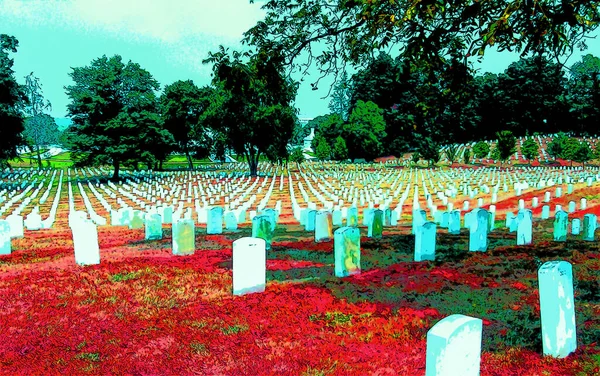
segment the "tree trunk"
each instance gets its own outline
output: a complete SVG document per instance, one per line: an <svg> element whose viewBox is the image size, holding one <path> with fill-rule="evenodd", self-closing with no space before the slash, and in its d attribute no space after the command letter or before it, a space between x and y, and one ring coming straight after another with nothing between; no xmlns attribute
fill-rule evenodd
<svg viewBox="0 0 600 376"><path fill-rule="evenodd" d="M118 160L113 160L113 166L114 170L112 178L113 182L114 181L118 180L119 176L119 171L120 165Z"/></svg>
<svg viewBox="0 0 600 376"><path fill-rule="evenodd" d="M250 176L252 177L256 177L257 175L257 166L259 154L258 152L255 156L254 154L250 152L246 152L245 155L247 161L249 166L250 172Z"/></svg>
<svg viewBox="0 0 600 376"><path fill-rule="evenodd" d="M42 163L40 149L39 145L36 145L37 158L38 164L38 168L41 169L43 168Z"/></svg>
<svg viewBox="0 0 600 376"><path fill-rule="evenodd" d="M185 149L185 154L188 161L188 166L189 170L193 170L194 168L194 167L193 163L192 158L187 147Z"/></svg>

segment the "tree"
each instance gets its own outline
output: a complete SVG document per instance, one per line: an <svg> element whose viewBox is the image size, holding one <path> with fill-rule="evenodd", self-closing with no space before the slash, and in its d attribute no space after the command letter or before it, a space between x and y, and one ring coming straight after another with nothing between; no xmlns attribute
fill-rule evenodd
<svg viewBox="0 0 600 376"><path fill-rule="evenodd" d="M524 141L521 147L521 152L524 157L528 160L530 161L538 156L539 148L539 146L537 142L532 138L528 138L528 139Z"/></svg>
<svg viewBox="0 0 600 376"><path fill-rule="evenodd" d="M342 75L341 80L335 84L329 106L330 111L335 114L339 115L344 121L347 121L350 110L350 103L352 90L351 89L351 83L348 77L346 71Z"/></svg>
<svg viewBox="0 0 600 376"><path fill-rule="evenodd" d="M60 133L54 118L47 114L43 113L40 113L35 116L29 117L25 119L23 136L28 146L33 150L35 150L37 157L38 167L42 169L41 151L41 147L57 143Z"/></svg>
<svg viewBox="0 0 600 376"><path fill-rule="evenodd" d="M299 165L303 163L305 160L304 154L301 148L297 148L295 149L294 149L290 156L290 159L291 161L296 163L299 169Z"/></svg>
<svg viewBox="0 0 600 376"><path fill-rule="evenodd" d="M344 125L342 136L346 142L348 150L348 158L353 159L362 158L370 160L380 156L383 150L383 145L382 141L385 137L385 121L382 115L382 110L374 103L370 101L366 102L359 100L356 105L349 118L349 122Z"/></svg>
<svg viewBox="0 0 600 376"><path fill-rule="evenodd" d="M580 148L580 141L575 138L571 137L567 137L562 140L562 150L559 156L562 159L569 160L572 167L573 161L577 160L577 154Z"/></svg>
<svg viewBox="0 0 600 376"><path fill-rule="evenodd" d="M156 116L158 105L155 93L159 88L158 82L145 70L131 60L125 65L118 54L110 58L104 57L93 60L89 66L73 68L69 74L74 82L72 86L64 87L71 102L68 106L68 113L73 121L73 137L71 141L72 155L79 166L88 165L111 164L114 170L112 179L118 179L120 165L134 161L146 161L148 148L144 136L151 132L162 135L155 140L168 139L168 132L163 129Z"/></svg>
<svg viewBox="0 0 600 376"><path fill-rule="evenodd" d="M587 53L587 55L583 56L581 61L575 63L571 66L570 73L570 78L568 86L568 92L569 104L574 117L574 124L578 125L574 130L581 135L598 135L598 125L600 122L600 58Z"/></svg>
<svg viewBox="0 0 600 376"><path fill-rule="evenodd" d="M24 128L24 121L21 110L23 104L27 102L23 87L17 83L12 69L13 63L13 59L9 57L9 52L17 53L18 41L15 37L4 34L0 34L0 163L4 165L8 165L8 160L18 157L17 148L25 143L22 136Z"/></svg>
<svg viewBox="0 0 600 376"><path fill-rule="evenodd" d="M395 48L401 56L413 60L425 61L434 66L443 64L446 57L453 54L465 60L472 55L482 58L489 47L517 52L524 56L533 53L544 52L558 59L586 46L584 38L590 36L600 23L600 9L595 1L582 0L560 1L532 1L528 0L486 1L458 0L450 2L425 0L407 1L360 1L298 0L291 3L286 0L266 0L262 8L266 13L266 17L245 33L243 43L259 47L280 48L284 53L284 62L306 75L311 65L316 64L321 77L342 71L345 66L359 66L366 63L379 50ZM312 86L318 87L319 78Z"/></svg>
<svg viewBox="0 0 600 376"><path fill-rule="evenodd" d="M332 153L331 148L327 141L324 137L320 136L321 137L316 137L313 141L314 148L315 152L317 158L322 161L330 159Z"/></svg>
<svg viewBox="0 0 600 376"><path fill-rule="evenodd" d="M475 157L480 159L484 158L489 154L490 150L489 144L483 141L478 141L473 148L473 153Z"/></svg>
<svg viewBox="0 0 600 376"><path fill-rule="evenodd" d="M458 145L456 144L449 144L445 150L446 159L447 158L450 162L451 167L458 157Z"/></svg>
<svg viewBox="0 0 600 376"><path fill-rule="evenodd" d="M414 165L418 164L418 163L421 158L421 156L419 152L417 151L412 153L411 158L412 163L416 164Z"/></svg>
<svg viewBox="0 0 600 376"><path fill-rule="evenodd" d="M496 149L498 150L499 160L503 162L507 161L511 155L515 153L516 149L516 139L512 132L507 130L496 133L497 139Z"/></svg>
<svg viewBox="0 0 600 376"><path fill-rule="evenodd" d="M180 80L166 86L163 94L160 99L161 109L165 129L171 133L177 145L177 150L184 153L188 161L189 170L193 169L193 164L192 157L201 158L208 156L211 143L208 132L201 122L201 116L207 109L210 104L210 96L213 95L213 89L209 87L198 88L191 80L183 81Z"/></svg>
<svg viewBox="0 0 600 376"><path fill-rule="evenodd" d="M418 151L421 158L425 159L428 163L429 166L436 163L440 161L439 145L435 142L429 138L425 138L420 141L420 146Z"/></svg>
<svg viewBox="0 0 600 376"><path fill-rule="evenodd" d="M503 74L499 74L493 104L496 108L492 112L495 126L510 130L517 136L539 132L544 133L552 133L569 123L569 112L565 98L566 92L565 88L567 81L560 65L554 64L544 57L539 55L529 58L521 59L511 64Z"/></svg>
<svg viewBox="0 0 600 376"><path fill-rule="evenodd" d="M470 162L470 149L465 149L463 153L463 160L464 164L469 164Z"/></svg>
<svg viewBox="0 0 600 376"><path fill-rule="evenodd" d="M561 132L555 137L553 139L547 146L547 153L555 159L559 158L563 158L563 151L565 143L569 136Z"/></svg>
<svg viewBox="0 0 600 376"><path fill-rule="evenodd" d="M43 112L46 110L51 110L51 103L43 98L41 85L39 82L39 78L35 77L32 71L29 75L25 76L26 81L25 90L25 94L28 99L27 103L24 108L25 112L29 117L25 122L24 136L28 144L36 150L38 166L41 170L42 166L40 147L55 142L57 138L58 127L53 118Z"/></svg>
<svg viewBox="0 0 600 376"><path fill-rule="evenodd" d="M584 142L580 142L574 154L573 159L575 162L582 163L583 166L585 166L585 163L590 160L594 157L594 154L589 145L587 142L583 141Z"/></svg>
<svg viewBox="0 0 600 376"><path fill-rule="evenodd" d="M335 141L332 152L333 156L334 159L340 161L340 160L344 160L348 158L348 151L345 140L342 137L338 136Z"/></svg>
<svg viewBox="0 0 600 376"><path fill-rule="evenodd" d="M296 95L298 85L283 73L282 57L279 50L261 49L256 54L234 52L230 54L222 45L217 53L209 53L209 58L202 63L213 63L213 84L217 89L216 95L212 96L210 107L204 120L211 130L213 137L213 150L217 156L224 157L225 149L232 149L235 153L244 156L248 164L251 176L256 176L259 158L263 154L273 162L278 159L287 157L287 146L292 136L297 119L296 112L292 105Z"/></svg>

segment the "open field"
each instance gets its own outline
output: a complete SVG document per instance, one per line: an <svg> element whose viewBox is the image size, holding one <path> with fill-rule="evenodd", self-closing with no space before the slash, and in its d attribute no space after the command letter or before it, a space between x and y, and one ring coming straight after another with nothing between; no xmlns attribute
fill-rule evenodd
<svg viewBox="0 0 600 376"><path fill-rule="evenodd" d="M0 255L0 331L6 338L0 346L0 374L24 374L323 375L424 375L428 330L444 317L457 313L483 319L481 375L591 375L600 373L600 245L570 234L566 242L553 242L553 219L540 219L543 205L568 207L571 201L578 203L569 218L600 213L599 169L431 170L401 169L380 165L307 164L302 171L261 166L266 178L233 177L245 167L241 164L220 172L147 174L143 172L126 172L124 184L109 184L101 177L110 175L110 171L94 169L64 171L59 193L60 172L51 170L3 173L2 218L16 211L27 215L37 205L42 219L51 218L53 202L57 210L50 229L26 230L23 238L13 238L11 255ZM172 204L181 216L189 209L196 224L194 255L174 256L172 252L172 226L164 223L162 240L144 240L144 230L103 224L97 227L101 261L98 265L80 266L75 263L69 213L80 210L111 222L110 208L146 209L161 202ZM266 261L266 291L237 297L232 294L232 241L253 235L250 217L240 223L238 229L208 236L203 199L209 207L220 206L236 213L280 206L279 220ZM578 350L563 360L543 356L537 269L549 260L565 260L573 265ZM484 209L495 206L495 223L486 252L469 252L469 229L455 236L438 226L435 261L414 262L415 239L411 232L413 202L429 211L433 205L438 209L476 207L480 198ZM295 207L350 206L354 199L359 210L361 274L340 278L334 276L333 241L315 243L313 233L297 222ZM368 238L362 214L369 204L400 209L397 226L384 226L382 239ZM516 246L516 234L503 227L507 213L517 211L520 198L533 213L533 245ZM551 203L543 202L545 192L551 192ZM581 197L587 200L585 210L580 207ZM531 205L534 198L540 198L538 207ZM557 198L556 187L563 189Z"/></svg>

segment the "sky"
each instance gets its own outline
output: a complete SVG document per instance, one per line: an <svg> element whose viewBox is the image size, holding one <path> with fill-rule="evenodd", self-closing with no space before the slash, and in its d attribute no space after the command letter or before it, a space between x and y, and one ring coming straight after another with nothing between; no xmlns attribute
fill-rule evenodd
<svg viewBox="0 0 600 376"><path fill-rule="evenodd" d="M51 116L59 118L67 117L66 108L69 100L63 87L73 84L68 74L75 67L87 66L95 59L105 55L109 57L117 54L122 56L124 62L131 60L150 72L162 87L177 80L192 80L199 86L209 85L211 78L211 66L201 64L210 51L217 51L219 44L237 51L241 48L242 34L263 18L265 13L260 8L261 3L249 4L248 0L20 0L0 0L0 33L15 36L19 42L18 53L9 55L14 59L13 69L18 82L24 83L26 75L32 72L40 79L44 95L52 104ZM311 89L310 84L317 76L307 78L301 84L295 104L301 118L311 118L328 113L329 98L323 98L328 94L331 80L324 79L316 92ZM499 73L519 57L515 54L486 51L484 62L474 66L484 71ZM600 41L590 41L587 52L600 57ZM577 53L569 61L569 65L580 59L581 53Z"/></svg>

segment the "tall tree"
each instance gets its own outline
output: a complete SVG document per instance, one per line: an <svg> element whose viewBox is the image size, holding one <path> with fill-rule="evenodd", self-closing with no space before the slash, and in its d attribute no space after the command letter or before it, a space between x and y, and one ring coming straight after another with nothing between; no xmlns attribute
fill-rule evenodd
<svg viewBox="0 0 600 376"><path fill-rule="evenodd" d="M528 138L528 139L524 141L521 147L521 152L524 157L529 161L530 161L538 157L539 146L537 142L532 138Z"/></svg>
<svg viewBox="0 0 600 376"><path fill-rule="evenodd" d="M348 157L352 159L363 158L367 160L371 160L380 156L383 151L383 140L385 137L385 121L382 114L383 111L373 102L364 102L359 100L356 106L349 117L349 122L344 125L342 137L346 142L348 150Z"/></svg>
<svg viewBox="0 0 600 376"><path fill-rule="evenodd" d="M226 149L231 149L236 153L244 156L248 164L251 175L256 177L259 157L264 154L272 161L287 157L287 145L291 138L297 118L296 111L292 106L299 85L283 74L283 58L278 50L263 49L254 54L234 52L231 54L221 46L218 52L210 54L204 63L212 63L214 75L213 84L217 89L217 94L212 97L211 104L204 121L209 124L213 135L213 147L218 156L223 156Z"/></svg>
<svg viewBox="0 0 600 376"><path fill-rule="evenodd" d="M77 165L111 164L114 170L113 179L118 179L121 163L133 161L143 162L147 159L144 155L148 148L144 136L151 131L161 134L167 140L169 133L165 131L155 115L157 111L157 100L155 92L159 89L159 85L149 72L141 68L139 64L130 61L124 65L120 56L116 55L110 58L104 57L93 60L89 66L73 68L70 75L75 84L64 88L71 101L68 107L68 113L74 123L71 150Z"/></svg>
<svg viewBox="0 0 600 376"><path fill-rule="evenodd" d="M496 147L498 155L500 161L504 162L509 159L511 155L515 153L516 149L516 139L512 132L508 130L505 130L497 133L497 142Z"/></svg>
<svg viewBox="0 0 600 376"><path fill-rule="evenodd" d="M551 63L548 59L541 56L536 56L531 58L521 59L511 64L504 73L499 76L497 92L495 104L497 108L495 114L497 121L504 124L503 128L510 130L517 136L536 133L553 133L569 121L564 116L569 113L565 99L565 89L566 79L560 65Z"/></svg>
<svg viewBox="0 0 600 376"><path fill-rule="evenodd" d="M590 36L600 23L600 9L596 1L582 0L561 1L547 0L528 0L484 1L462 0L402 0L392 1L374 0L366 1L346 0L333 2L329 0L267 0L262 7L266 12L266 17L244 34L244 42L258 47L281 48L284 53L284 62L305 73L312 64L316 64L321 77L330 73L336 74L347 65L358 66L364 64L379 50L395 48L404 58L425 61L433 65L442 65L450 52L459 51L465 60L470 56L482 56L489 47L518 52L524 56L534 52L543 51L557 58L585 46L584 37Z"/></svg>
<svg viewBox="0 0 600 376"><path fill-rule="evenodd" d="M202 115L208 108L210 104L210 97L215 91L209 87L198 88L191 80L183 81L180 80L166 86L163 94L160 98L161 110L165 129L169 131L173 136L177 144L179 151L184 153L188 161L189 170L193 169L193 165L192 156L199 158L205 157L209 155L210 141L208 130L201 122Z"/></svg>
<svg viewBox="0 0 600 376"><path fill-rule="evenodd" d="M347 72L343 72L340 81L335 84L332 95L329 105L329 109L332 113L337 114L347 122L350 110L351 92L352 94L351 82L348 77Z"/></svg>
<svg viewBox="0 0 600 376"><path fill-rule="evenodd" d="M598 134L598 124L600 124L600 58L587 53L587 55L583 56L581 61L575 63L571 66L568 92L569 103L575 120L573 123L578 125L573 130L579 134L589 136Z"/></svg>
<svg viewBox="0 0 600 376"><path fill-rule="evenodd" d="M25 113L29 116L25 123L25 131L24 136L28 144L34 148L37 155L38 167L42 169L42 163L40 150L41 146L44 146L57 140L58 126L52 117L43 112L52 109L50 101L44 99L41 85L38 78L32 72L25 77L26 81L25 88L25 93L28 99L28 103L25 107Z"/></svg>
<svg viewBox="0 0 600 376"><path fill-rule="evenodd" d="M15 37L4 34L0 34L0 163L4 165L8 165L8 160L18 157L17 148L23 144L23 140L22 133L24 129L24 121L21 110L27 99L24 92L24 88L18 84L14 76L14 71L12 70L13 60L9 55L10 52L17 53L18 41Z"/></svg>

